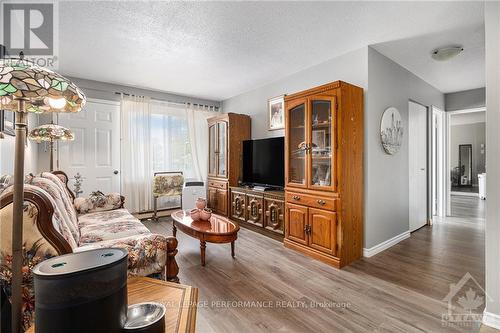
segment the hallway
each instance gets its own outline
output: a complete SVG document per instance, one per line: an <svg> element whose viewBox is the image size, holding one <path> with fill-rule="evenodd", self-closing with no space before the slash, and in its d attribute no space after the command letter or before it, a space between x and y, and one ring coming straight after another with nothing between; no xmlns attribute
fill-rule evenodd
<svg viewBox="0 0 500 333"><path fill-rule="evenodd" d="M456 195L451 195L451 216L457 217L461 217L470 218L468 217L476 218L485 219L485 205L486 201L474 196Z"/></svg>

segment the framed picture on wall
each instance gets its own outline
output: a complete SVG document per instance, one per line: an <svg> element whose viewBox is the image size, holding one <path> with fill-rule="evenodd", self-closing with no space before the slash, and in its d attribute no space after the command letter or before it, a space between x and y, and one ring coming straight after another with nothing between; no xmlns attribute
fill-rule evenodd
<svg viewBox="0 0 500 333"><path fill-rule="evenodd" d="M269 99L268 103L269 121L269 130L275 130L284 129L285 125L284 105L284 100L285 95L280 96Z"/></svg>
<svg viewBox="0 0 500 333"><path fill-rule="evenodd" d="M15 112L4 110L0 110L0 132L1 132L7 135L14 136L15 136Z"/></svg>

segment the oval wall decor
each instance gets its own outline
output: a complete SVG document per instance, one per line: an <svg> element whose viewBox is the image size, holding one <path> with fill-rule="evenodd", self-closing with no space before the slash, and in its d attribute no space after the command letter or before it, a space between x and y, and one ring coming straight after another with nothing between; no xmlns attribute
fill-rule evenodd
<svg viewBox="0 0 500 333"><path fill-rule="evenodd" d="M388 107L384 112L382 116L381 123L381 141L384 149L388 154L392 155L398 152L402 144L404 130L400 113L395 107Z"/></svg>

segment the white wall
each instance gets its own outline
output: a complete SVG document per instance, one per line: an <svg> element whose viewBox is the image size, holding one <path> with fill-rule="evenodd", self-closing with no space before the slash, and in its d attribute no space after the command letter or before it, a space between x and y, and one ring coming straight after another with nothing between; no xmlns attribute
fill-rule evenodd
<svg viewBox="0 0 500 333"><path fill-rule="evenodd" d="M366 102L365 111L365 242L365 248L370 248L409 230L409 201L408 128L408 101L412 100L427 106L435 105L439 108L444 109L444 94L393 61L369 47L368 52L368 93L365 97ZM380 142L380 120L384 110L391 106L396 107L401 114L405 130L401 149L396 155L389 155L384 152Z"/></svg>
<svg viewBox="0 0 500 333"><path fill-rule="evenodd" d="M14 157L15 137L6 135L4 139L0 139L0 175L9 174L13 174L14 170ZM25 151L25 173L36 173L38 169L37 163L38 161L38 148L36 143L28 140L28 144ZM29 129L36 127L38 123L36 114L29 114L28 121Z"/></svg>
<svg viewBox="0 0 500 333"><path fill-rule="evenodd" d="M487 169L487 198L485 231L486 241L485 255L486 267L486 291L487 295L485 313L483 320L486 324L500 329L500 266L499 262L500 246L500 147L500 132L497 127L500 122L500 2L485 2L486 57L486 115L487 123L486 127Z"/></svg>
<svg viewBox="0 0 500 333"><path fill-rule="evenodd" d="M284 130L268 131L268 116L267 103L269 98L285 94L290 94L334 81L341 80L365 88L367 87L367 47L348 53L304 70L258 88L223 101L222 108L225 113L232 112L246 114L251 116L252 128L252 138L257 139L271 137L284 136Z"/></svg>
<svg viewBox="0 0 500 333"><path fill-rule="evenodd" d="M451 126L450 141L450 168L452 169L459 166L459 145L464 144L472 144L472 184L477 186L478 182L477 174L485 172L485 152L481 153L481 144L486 144L486 125L483 121L482 123L464 124Z"/></svg>

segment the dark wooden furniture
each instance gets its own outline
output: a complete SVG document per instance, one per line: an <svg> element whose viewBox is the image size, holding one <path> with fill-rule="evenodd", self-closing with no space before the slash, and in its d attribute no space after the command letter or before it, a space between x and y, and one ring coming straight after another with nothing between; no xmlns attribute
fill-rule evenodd
<svg viewBox="0 0 500 333"><path fill-rule="evenodd" d="M170 333L194 333L195 331L197 309L196 305L198 301L198 289L190 286L174 283L162 281L145 277L130 277L127 284L128 294L128 305L145 302L157 302L166 306L165 325L165 332ZM33 325L26 333L35 333L35 328Z"/></svg>
<svg viewBox="0 0 500 333"><path fill-rule="evenodd" d="M213 243L231 243L231 255L234 259L235 253L235 241L237 238L237 233L239 230L239 226L223 216L213 214L209 221L204 221L201 220L195 221L191 218L188 211L179 210L172 213L173 225L173 235L176 236L177 229L192 237L196 238L200 240L201 258L202 265L205 266L205 256L206 242Z"/></svg>
<svg viewBox="0 0 500 333"><path fill-rule="evenodd" d="M257 191L247 187L231 187L230 190L231 199L230 216L231 219L252 230L279 240L283 240L284 231L285 195L285 191Z"/></svg>
<svg viewBox="0 0 500 333"><path fill-rule="evenodd" d="M299 251L337 267L342 267L362 257L363 234L363 89L341 81L337 81L285 97L285 175L286 197L285 228L285 246Z"/></svg>
<svg viewBox="0 0 500 333"><path fill-rule="evenodd" d="M208 207L218 214L224 216L228 216L229 212L229 186L237 186L240 175L242 155L242 141L251 138L251 124L249 116L232 113L228 113L208 119L209 135L209 156L207 196L208 200Z"/></svg>

